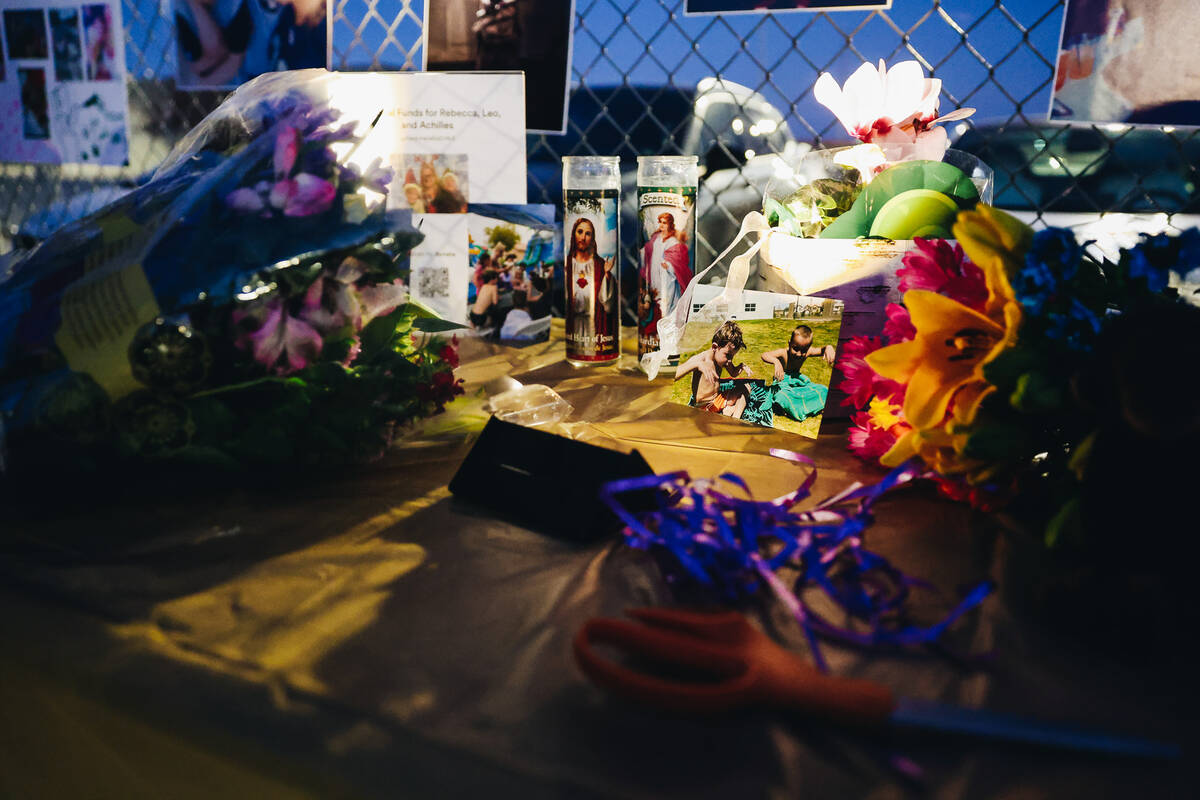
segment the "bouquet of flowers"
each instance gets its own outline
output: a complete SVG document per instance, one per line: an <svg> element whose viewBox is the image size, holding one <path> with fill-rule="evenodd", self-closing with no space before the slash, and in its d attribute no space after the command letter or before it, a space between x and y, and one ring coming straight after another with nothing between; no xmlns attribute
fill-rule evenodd
<svg viewBox="0 0 1200 800"><path fill-rule="evenodd" d="M1200 344L1200 309L1188 304L1168 285L1172 273L1192 281L1200 264L1200 230L1147 236L1112 264L1094 259L1067 229L1049 228L1036 232L1003 212L983 205L959 214L952 230L957 242L918 239L897 273L903 304L889 304L883 337L856 337L843 346L839 365L849 403L860 410L853 414L848 446L861 457L892 467L915 458L944 494L986 510L1008 505L1040 522L1046 546L1130 558L1129 531L1167 521L1186 496L1190 472L1179 465L1189 445L1200 442L1200 406L1195 366Z"/></svg>
<svg viewBox="0 0 1200 800"><path fill-rule="evenodd" d="M166 463L242 468L265 464L330 465L368 461L381 455L399 425L439 411L463 389L453 375L455 347L434 335L453 327L409 302L405 280L408 252L423 236L412 227L409 213L384 208L391 170L355 157L377 120L344 120L331 101L333 76L321 69L266 75L242 87L179 144L149 182L93 216L67 227L0 272L0 435L0 455L13 473L39 468L91 470Z"/></svg>

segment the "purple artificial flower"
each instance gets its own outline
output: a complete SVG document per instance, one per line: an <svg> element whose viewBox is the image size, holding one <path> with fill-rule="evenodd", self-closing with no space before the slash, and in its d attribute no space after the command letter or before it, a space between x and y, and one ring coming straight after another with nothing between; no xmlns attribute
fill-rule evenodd
<svg viewBox="0 0 1200 800"><path fill-rule="evenodd" d="M320 176L327 176L332 174L337 165L337 157L330 147L310 146L302 149L298 167L298 171Z"/></svg>
<svg viewBox="0 0 1200 800"><path fill-rule="evenodd" d="M401 279L398 278L391 283L384 283L363 287L358 290L359 296L363 311L361 325L365 326L373 319L390 313L398 306L407 300L408 291Z"/></svg>
<svg viewBox="0 0 1200 800"><path fill-rule="evenodd" d="M226 195L225 200L227 206L235 211L246 213L254 213L262 211L266 205L263 197L254 189L247 187L242 187Z"/></svg>
<svg viewBox="0 0 1200 800"><path fill-rule="evenodd" d="M280 128L276 136L274 154L274 171L277 179L287 178L295 164L299 152L300 140L299 131L293 127L285 125Z"/></svg>
<svg viewBox="0 0 1200 800"><path fill-rule="evenodd" d="M282 375L301 370L318 357L323 347L323 341L319 332L302 319L289 316L283 306L282 300L277 298L266 306L266 315L258 329L241 335L236 342L237 346L244 349L249 345L256 361L268 369ZM234 311L234 324L239 323L250 315ZM285 363L280 363L281 357Z"/></svg>
<svg viewBox="0 0 1200 800"><path fill-rule="evenodd" d="M324 142L345 141L355 139L355 131L357 124L353 121L334 127L327 123L316 127L309 128L304 138L306 142Z"/></svg>
<svg viewBox="0 0 1200 800"><path fill-rule="evenodd" d="M310 216L322 213L329 209L336 194L336 189L333 184L319 177L305 173L299 173L294 178L277 181L270 191L270 203L274 208L282 210L284 216L299 217Z"/></svg>
<svg viewBox="0 0 1200 800"><path fill-rule="evenodd" d="M388 188L395 176L395 171L390 167L383 165L381 158L377 157L363 171L361 179L363 185L381 194L387 195Z"/></svg>
<svg viewBox="0 0 1200 800"><path fill-rule="evenodd" d="M345 316L336 310L331 311L326 308L323 302L326 285L325 277L321 275L314 281L306 292L300 316L323 334L341 327L345 324Z"/></svg>

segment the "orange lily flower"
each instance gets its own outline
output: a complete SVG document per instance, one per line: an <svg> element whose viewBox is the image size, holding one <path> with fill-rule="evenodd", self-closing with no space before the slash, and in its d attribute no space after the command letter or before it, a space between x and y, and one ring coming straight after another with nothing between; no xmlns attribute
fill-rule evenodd
<svg viewBox="0 0 1200 800"><path fill-rule="evenodd" d="M905 293L904 300L917 333L916 339L877 350L866 357L867 364L881 376L907 383L903 409L904 418L915 428L926 429L942 423L952 398L962 390L959 400L961 421L970 423L979 404L992 388L983 378L982 367L1014 342L1021 317L1020 305L1014 299L1003 307L1000 322L977 312L955 301L929 291L913 290Z"/></svg>

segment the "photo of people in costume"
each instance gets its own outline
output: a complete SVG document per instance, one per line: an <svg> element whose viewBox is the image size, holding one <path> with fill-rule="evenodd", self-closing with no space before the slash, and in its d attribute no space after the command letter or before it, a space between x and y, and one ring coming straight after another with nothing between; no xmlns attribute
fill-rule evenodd
<svg viewBox="0 0 1200 800"><path fill-rule="evenodd" d="M568 190L566 201L564 278L566 286L566 333L568 358L577 361L608 361L616 358L619 350L619 276L616 267L617 245L617 203L616 192Z"/></svg>
<svg viewBox="0 0 1200 800"><path fill-rule="evenodd" d="M749 299L738 308L758 318L688 321L680 345L681 355L671 396L671 401L747 422L815 438L818 433L828 393L841 322L842 301L811 297L793 297L746 291L746 296L759 295L776 300Z"/></svg>
<svg viewBox="0 0 1200 800"><path fill-rule="evenodd" d="M399 157L398 173L403 176L403 197L398 198L404 207L411 208L414 213L466 213L468 201L468 157L464 154L407 154Z"/></svg>

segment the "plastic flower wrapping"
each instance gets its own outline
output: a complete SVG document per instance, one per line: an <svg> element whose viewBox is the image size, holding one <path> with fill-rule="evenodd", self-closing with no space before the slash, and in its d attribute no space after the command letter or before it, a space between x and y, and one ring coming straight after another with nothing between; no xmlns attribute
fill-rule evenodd
<svg viewBox="0 0 1200 800"><path fill-rule="evenodd" d="M982 205L959 214L951 230L958 242L918 239L897 273L903 304L889 304L883 337L857 337L844 346L838 366L853 414L848 446L861 457L890 467L915 459L946 495L988 510L1007 506L1030 513L1049 546L1087 549L1114 527L1153 524L1169 509L1180 510L1193 471L1179 466L1200 437L1200 414L1195 366L1200 340L1200 311L1170 287L1171 273L1185 279L1200 267L1200 230L1191 229L1176 235L1146 235L1114 263L1097 261L1066 229L1049 228L1036 232L1004 212ZM1128 542L1119 549L1129 557Z"/></svg>
<svg viewBox="0 0 1200 800"><path fill-rule="evenodd" d="M171 463L233 468L272 464L328 466L372 460L383 453L399 425L439 411L462 389L454 377L455 346L431 334L451 327L407 301L407 254L422 238L407 211L386 210L390 169L360 157L378 119L346 119L333 105L337 77L320 69L263 76L239 89L180 142L149 182L101 211L67 227L5 265L0 276L0 451L11 474L40 468L92 470Z"/></svg>

